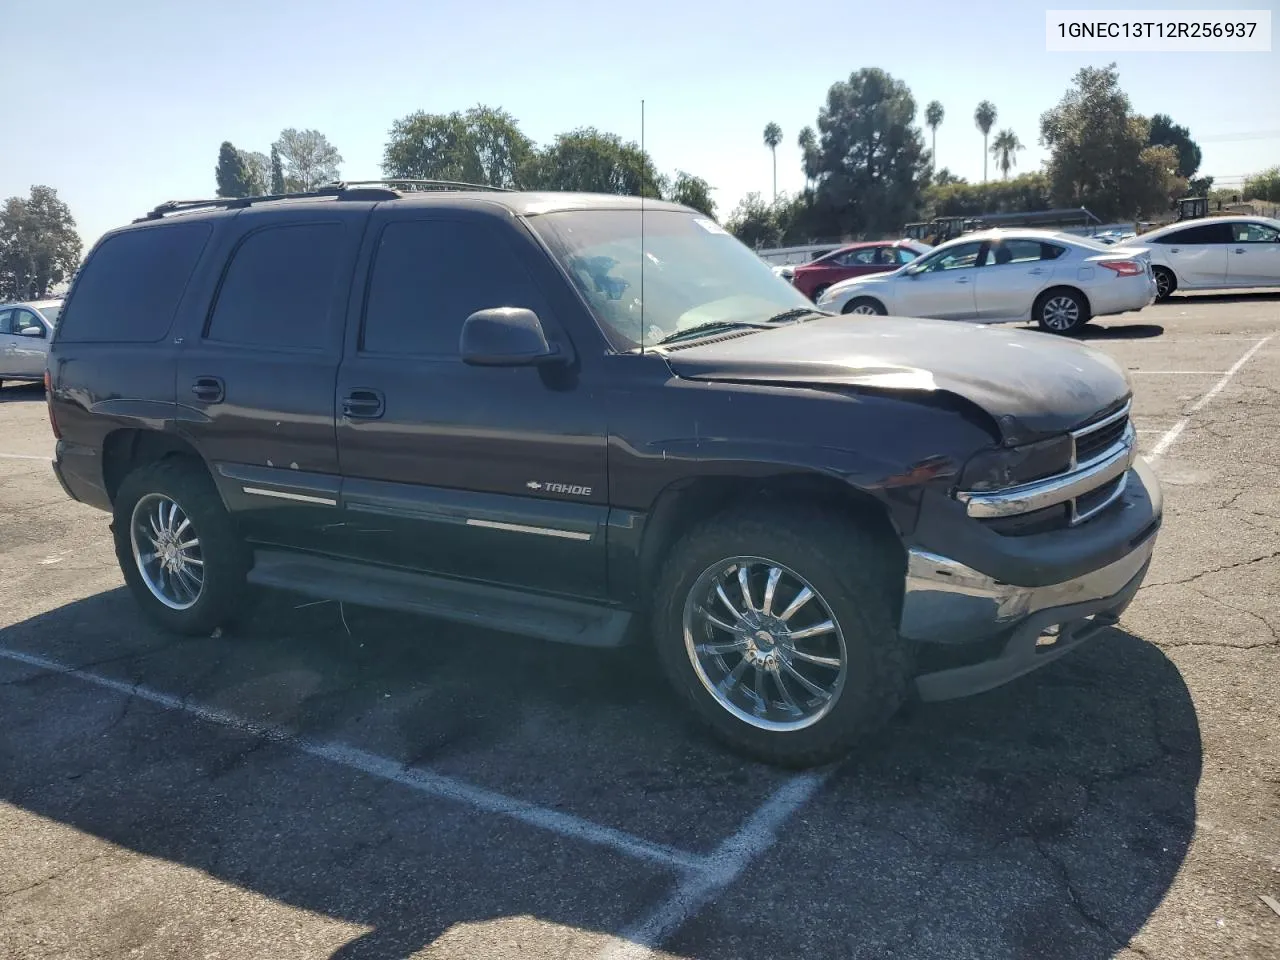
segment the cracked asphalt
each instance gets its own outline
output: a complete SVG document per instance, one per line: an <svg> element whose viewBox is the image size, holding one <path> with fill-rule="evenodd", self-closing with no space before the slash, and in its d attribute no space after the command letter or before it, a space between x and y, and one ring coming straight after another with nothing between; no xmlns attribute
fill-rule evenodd
<svg viewBox="0 0 1280 960"><path fill-rule="evenodd" d="M267 593L244 628L220 638L173 639L143 624L122 587L102 514L67 501L42 459L53 449L40 389L5 386L0 401L0 648L107 677L113 689L34 664L0 657L0 958L107 958L592 958L671 894L678 877L666 866L441 797L298 749L299 742L343 744L405 771L426 771L681 851L705 855L741 827L788 775L737 760L688 727L644 654L566 648L375 611ZM1280 336L1263 346L1185 425L1155 464L1166 491L1166 521L1148 580L1119 626L1039 672L978 698L912 708L828 779L741 875L665 941L657 956L733 960L740 957L1133 959L1280 958L1280 917L1260 897L1280 897ZM1149 452L1259 339L1280 332L1280 295L1190 295L1088 328L1088 339L1131 371L1140 444Z"/></svg>

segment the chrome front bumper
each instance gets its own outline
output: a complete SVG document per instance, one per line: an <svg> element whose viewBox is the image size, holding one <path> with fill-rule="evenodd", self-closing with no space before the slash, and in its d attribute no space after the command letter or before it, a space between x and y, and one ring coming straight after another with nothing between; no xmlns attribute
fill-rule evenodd
<svg viewBox="0 0 1280 960"><path fill-rule="evenodd" d="M983 641L998 641L999 649L989 649L981 661L921 675L915 679L917 691L922 700L944 700L992 689L1058 658L1101 630L1116 623L1144 580L1157 538L1154 531L1131 552L1111 564L1067 581L1039 587L1025 587L1002 582L952 559L914 548L909 553L900 631L904 637L956 649Z"/></svg>

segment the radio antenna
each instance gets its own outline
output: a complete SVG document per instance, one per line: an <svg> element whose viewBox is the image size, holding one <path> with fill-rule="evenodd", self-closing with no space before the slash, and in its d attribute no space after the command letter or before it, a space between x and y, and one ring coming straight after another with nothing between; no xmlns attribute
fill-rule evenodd
<svg viewBox="0 0 1280 960"><path fill-rule="evenodd" d="M644 279L646 252L645 247L645 193L647 166L647 156L645 152L645 102L642 97L641 104L640 131L641 165L640 198L640 272L639 276L640 294L640 353L644 354L646 326L644 318L645 298Z"/></svg>

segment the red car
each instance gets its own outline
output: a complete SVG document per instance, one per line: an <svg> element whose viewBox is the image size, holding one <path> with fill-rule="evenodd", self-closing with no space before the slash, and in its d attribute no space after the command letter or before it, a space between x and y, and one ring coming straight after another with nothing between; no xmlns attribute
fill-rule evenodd
<svg viewBox="0 0 1280 960"><path fill-rule="evenodd" d="M930 249L928 245L918 241L907 240L866 242L847 245L808 263L795 267L792 281L793 285L809 298L815 300L832 284L853 277L896 270Z"/></svg>

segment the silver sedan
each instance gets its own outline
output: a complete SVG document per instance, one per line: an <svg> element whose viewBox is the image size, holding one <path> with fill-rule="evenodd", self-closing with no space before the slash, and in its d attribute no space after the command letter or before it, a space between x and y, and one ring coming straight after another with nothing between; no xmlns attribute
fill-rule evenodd
<svg viewBox="0 0 1280 960"><path fill-rule="evenodd" d="M817 301L818 308L832 312L855 314L881 314L994 323L1034 321L1047 331L1062 334L1076 331L1094 317L1141 310L1155 300L1156 288L1147 247L1110 246L1062 232L994 229L960 236L892 273L855 278L834 284Z"/></svg>

